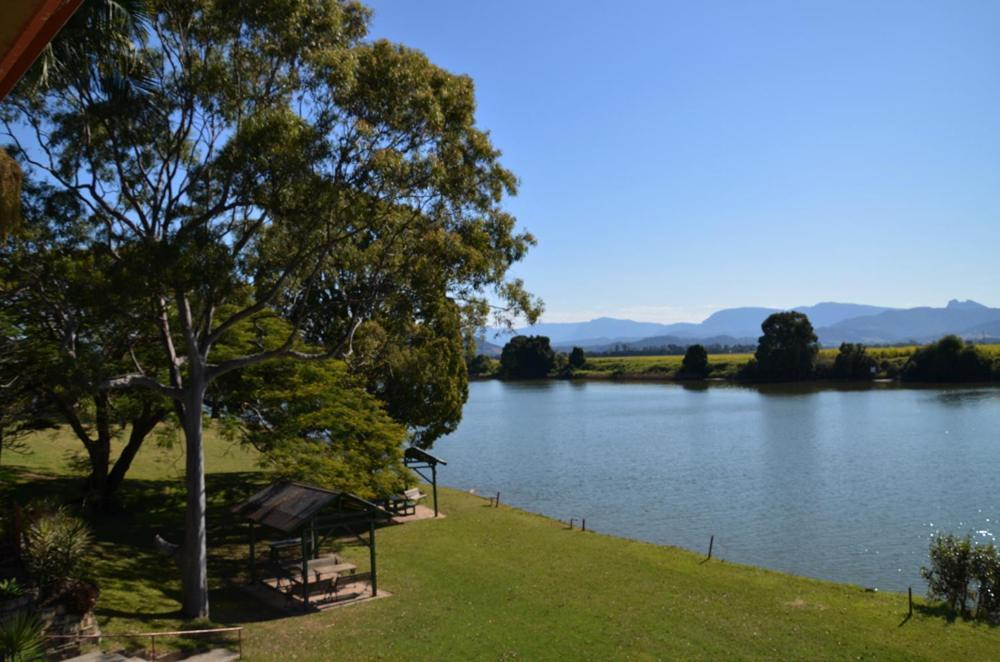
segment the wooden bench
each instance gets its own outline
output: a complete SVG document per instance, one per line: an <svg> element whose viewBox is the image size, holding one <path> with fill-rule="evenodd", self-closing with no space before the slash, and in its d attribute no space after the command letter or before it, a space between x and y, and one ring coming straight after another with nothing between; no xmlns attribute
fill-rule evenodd
<svg viewBox="0 0 1000 662"><path fill-rule="evenodd" d="M427 497L417 488L411 488L404 491L404 493L391 496L383 500L385 509L393 514L405 516L415 514L415 509L418 502Z"/></svg>

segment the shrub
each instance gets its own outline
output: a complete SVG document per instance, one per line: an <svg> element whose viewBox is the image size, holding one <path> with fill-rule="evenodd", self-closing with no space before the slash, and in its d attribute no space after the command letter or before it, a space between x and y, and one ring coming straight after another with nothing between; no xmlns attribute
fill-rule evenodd
<svg viewBox="0 0 1000 662"><path fill-rule="evenodd" d="M992 361L971 344L966 344L959 336L949 335L936 342L921 348L914 353L903 367L900 378L905 381L944 382L967 381L988 381L992 376Z"/></svg>
<svg viewBox="0 0 1000 662"><path fill-rule="evenodd" d="M79 579L84 562L92 546L92 537L88 526L80 519L69 515L61 508L54 512L42 514L32 519L25 529L25 562L30 574L44 591L53 591L61 589L70 580Z"/></svg>
<svg viewBox="0 0 1000 662"><path fill-rule="evenodd" d="M479 354L468 361L468 372L470 376L487 376L495 374L499 368L499 361L483 354Z"/></svg>
<svg viewBox="0 0 1000 662"><path fill-rule="evenodd" d="M542 336L514 336L503 348L500 361L502 374L506 377L528 379L545 377L556 365L556 354L551 348L549 338Z"/></svg>
<svg viewBox="0 0 1000 662"><path fill-rule="evenodd" d="M76 614L84 614L90 611L96 604L99 594L99 590L96 585L83 581L74 581L67 586L59 597L61 603L64 604L69 611Z"/></svg>
<svg viewBox="0 0 1000 662"><path fill-rule="evenodd" d="M1000 555L993 544L975 545L969 536L962 538L949 534L935 537L929 548L930 568L921 568L921 574L928 583L928 593L931 598L943 601L954 614L992 621L1000 620Z"/></svg>
<svg viewBox="0 0 1000 662"><path fill-rule="evenodd" d="M580 347L574 346L569 355L569 363L572 368L577 369L583 368L586 362L586 356L584 350Z"/></svg>
<svg viewBox="0 0 1000 662"><path fill-rule="evenodd" d="M705 378L709 373L710 369L707 350L702 344L693 344L688 347L685 353L678 376L694 378Z"/></svg>
<svg viewBox="0 0 1000 662"><path fill-rule="evenodd" d="M13 578L9 579L4 579L0 580L0 600L6 600L20 597L23 593L22 587L17 583L16 579Z"/></svg>
<svg viewBox="0 0 1000 662"><path fill-rule="evenodd" d="M840 379L850 379L869 380L874 378L876 370L876 362L867 352L864 344L842 343L833 364L832 373L833 377Z"/></svg>
<svg viewBox="0 0 1000 662"><path fill-rule="evenodd" d="M40 618L36 615L25 611L15 613L12 617L0 622L0 660L8 660L12 662L25 662L43 659L42 652L44 642L43 635L44 626Z"/></svg>

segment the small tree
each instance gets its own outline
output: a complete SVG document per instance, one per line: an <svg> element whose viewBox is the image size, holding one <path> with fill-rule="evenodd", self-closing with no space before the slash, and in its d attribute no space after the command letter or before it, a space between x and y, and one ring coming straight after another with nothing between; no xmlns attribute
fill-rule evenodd
<svg viewBox="0 0 1000 662"><path fill-rule="evenodd" d="M576 346L574 346L569 354L568 360L571 367L575 369L582 369L586 362L586 357L583 348Z"/></svg>
<svg viewBox="0 0 1000 662"><path fill-rule="evenodd" d="M695 378L703 378L707 376L710 371L708 359L708 353L705 347L700 344L693 344L688 347L682 361L680 372L680 376Z"/></svg>
<svg viewBox="0 0 1000 662"><path fill-rule="evenodd" d="M995 621L1000 619L1000 554L993 544L977 545L967 536L959 538L951 534L936 536L929 549L930 567L921 568L921 573L928 584L928 593L931 598L944 602L953 613L966 617L971 617Z"/></svg>
<svg viewBox="0 0 1000 662"><path fill-rule="evenodd" d="M813 375L819 347L817 337L807 316L797 311L790 311L771 314L762 324L763 335L759 339L753 370L758 378L778 380L794 380L807 379Z"/></svg>
<svg viewBox="0 0 1000 662"><path fill-rule="evenodd" d="M479 354L469 360L468 365L468 374L471 376L488 376L493 374L499 369L499 361L483 354Z"/></svg>
<svg viewBox="0 0 1000 662"><path fill-rule="evenodd" d="M867 352L864 344L842 343L834 362L833 369L833 376L839 379L852 379L869 380L874 377L876 365L875 361Z"/></svg>
<svg viewBox="0 0 1000 662"><path fill-rule="evenodd" d="M550 346L549 338L542 336L515 336L503 348L500 361L502 376L510 378L532 379L545 377L555 366L556 358L555 353Z"/></svg>

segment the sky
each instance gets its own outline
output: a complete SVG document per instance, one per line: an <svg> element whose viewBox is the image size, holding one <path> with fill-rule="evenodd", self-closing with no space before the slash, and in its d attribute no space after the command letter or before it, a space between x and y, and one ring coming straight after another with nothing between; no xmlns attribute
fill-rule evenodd
<svg viewBox="0 0 1000 662"><path fill-rule="evenodd" d="M953 297L1000 305L1000 2L902 2L723 2L502 0L374 0L371 34L423 50L438 66L473 77L477 94L477 121L504 153L503 163L520 177L520 193L506 205L539 242L511 272L546 302L545 322L578 321L603 315L661 322L699 321L718 308L747 305L782 307L837 301L897 306L943 305Z"/></svg>

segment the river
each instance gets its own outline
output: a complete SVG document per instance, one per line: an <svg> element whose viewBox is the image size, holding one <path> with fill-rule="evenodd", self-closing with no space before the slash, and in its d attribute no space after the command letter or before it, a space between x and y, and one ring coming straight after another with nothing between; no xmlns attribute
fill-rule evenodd
<svg viewBox="0 0 1000 662"><path fill-rule="evenodd" d="M516 382L474 381L458 431L437 442L432 452L449 462L439 472L440 483L486 495L500 491L502 502L561 519L586 518L588 529L705 552L714 535L714 557L803 575L896 591L926 589L918 570L926 562L929 539L937 532L971 533L978 541L990 541L1000 528L1000 389L992 387L903 388L892 384L842 388L806 385L752 388L728 385L692 386L679 384L560 381Z"/></svg>

